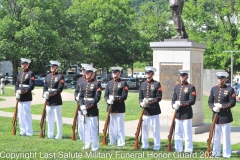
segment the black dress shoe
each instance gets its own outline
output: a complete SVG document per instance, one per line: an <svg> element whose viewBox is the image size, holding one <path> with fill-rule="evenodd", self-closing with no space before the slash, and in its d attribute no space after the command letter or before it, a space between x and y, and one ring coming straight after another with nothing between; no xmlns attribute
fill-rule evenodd
<svg viewBox="0 0 240 160"><path fill-rule="evenodd" d="M20 136L26 136L26 134L21 134L19 133Z"/></svg>

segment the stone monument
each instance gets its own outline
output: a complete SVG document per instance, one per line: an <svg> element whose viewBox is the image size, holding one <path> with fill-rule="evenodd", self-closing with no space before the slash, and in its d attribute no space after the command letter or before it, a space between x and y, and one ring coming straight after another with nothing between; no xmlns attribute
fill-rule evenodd
<svg viewBox="0 0 240 160"><path fill-rule="evenodd" d="M160 82L162 87L163 93L162 100L160 103L161 108L160 121L161 126L165 126L169 127L171 124L172 118L174 111L171 106L171 101L173 93L174 86L179 83L179 69L183 69L190 70L188 82L196 87L196 100L195 105L192 106L193 110L193 117L192 121L193 125L193 132L194 134L202 132L209 130L210 126L209 124L204 124L204 116L202 110L202 100L203 96L202 91L203 77L202 79L203 71L203 59L204 51L207 45L197 43L193 41L186 39L167 39L162 42L151 42L150 45L153 51L153 65L157 70L154 76L154 79Z"/></svg>

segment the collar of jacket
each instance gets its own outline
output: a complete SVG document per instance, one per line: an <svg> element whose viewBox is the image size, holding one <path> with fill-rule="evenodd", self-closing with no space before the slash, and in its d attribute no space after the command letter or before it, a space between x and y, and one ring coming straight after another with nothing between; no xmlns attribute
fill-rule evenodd
<svg viewBox="0 0 240 160"><path fill-rule="evenodd" d="M122 80L119 78L116 79L113 79L115 82L120 81Z"/></svg>
<svg viewBox="0 0 240 160"><path fill-rule="evenodd" d="M188 85L188 82L186 80L183 84L182 82L181 85Z"/></svg>
<svg viewBox="0 0 240 160"><path fill-rule="evenodd" d="M220 89L221 88L226 88L228 86L225 84L221 85L218 85Z"/></svg>
<svg viewBox="0 0 240 160"><path fill-rule="evenodd" d="M151 80L147 80L146 79L147 83L154 82L154 80L152 78Z"/></svg>
<svg viewBox="0 0 240 160"><path fill-rule="evenodd" d="M22 72L28 72L29 71L28 67L27 69L22 70Z"/></svg>

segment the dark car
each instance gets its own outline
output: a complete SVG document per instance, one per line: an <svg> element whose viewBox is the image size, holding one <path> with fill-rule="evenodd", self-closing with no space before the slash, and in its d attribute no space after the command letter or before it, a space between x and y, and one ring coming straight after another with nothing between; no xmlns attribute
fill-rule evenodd
<svg viewBox="0 0 240 160"><path fill-rule="evenodd" d="M79 75L75 75L73 78L73 81L76 81L84 75L80 74L77 74Z"/></svg>
<svg viewBox="0 0 240 160"><path fill-rule="evenodd" d="M68 88L75 89L76 87L77 81L73 81L68 84Z"/></svg>
<svg viewBox="0 0 240 160"><path fill-rule="evenodd" d="M44 86L44 80L40 78L36 79L35 80L35 86Z"/></svg>

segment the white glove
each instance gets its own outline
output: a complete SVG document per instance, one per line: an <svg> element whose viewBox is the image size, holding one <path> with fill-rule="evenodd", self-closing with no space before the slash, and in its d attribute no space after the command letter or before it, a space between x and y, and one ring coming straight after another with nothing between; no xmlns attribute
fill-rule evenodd
<svg viewBox="0 0 240 160"><path fill-rule="evenodd" d="M107 100L107 104L113 105L111 104L113 104L113 100L109 99Z"/></svg>
<svg viewBox="0 0 240 160"><path fill-rule="evenodd" d="M113 95L109 95L109 99L113 101L114 100L114 96Z"/></svg>
<svg viewBox="0 0 240 160"><path fill-rule="evenodd" d="M143 109L144 108L146 107L146 104L143 102L141 102L140 105Z"/></svg>
<svg viewBox="0 0 240 160"><path fill-rule="evenodd" d="M16 92L16 99L20 99L21 97L21 95Z"/></svg>
<svg viewBox="0 0 240 160"><path fill-rule="evenodd" d="M173 104L173 108L176 110L180 109L179 108L179 104L178 106L175 102L175 104Z"/></svg>
<svg viewBox="0 0 240 160"><path fill-rule="evenodd" d="M17 94L21 95L21 90L17 90L16 93Z"/></svg>
<svg viewBox="0 0 240 160"><path fill-rule="evenodd" d="M85 115L87 114L86 106L84 105L83 105L81 106L80 107L81 110L84 116Z"/></svg>
<svg viewBox="0 0 240 160"><path fill-rule="evenodd" d="M219 108L220 110L222 108L222 104L218 103L215 103L214 106Z"/></svg>
<svg viewBox="0 0 240 160"><path fill-rule="evenodd" d="M77 101L79 101L79 98L80 94L79 92L76 98Z"/></svg>
<svg viewBox="0 0 240 160"><path fill-rule="evenodd" d="M178 105L178 109L180 105L180 101L175 101L175 104Z"/></svg>
<svg viewBox="0 0 240 160"><path fill-rule="evenodd" d="M213 106L213 111L218 113L219 111L220 113L220 108L219 108L215 106L214 108Z"/></svg>
<svg viewBox="0 0 240 160"><path fill-rule="evenodd" d="M144 105L146 106L148 103L148 101L145 97L143 100Z"/></svg>
<svg viewBox="0 0 240 160"><path fill-rule="evenodd" d="M43 96L46 100L49 99L49 92L48 91L44 92L44 95Z"/></svg>

